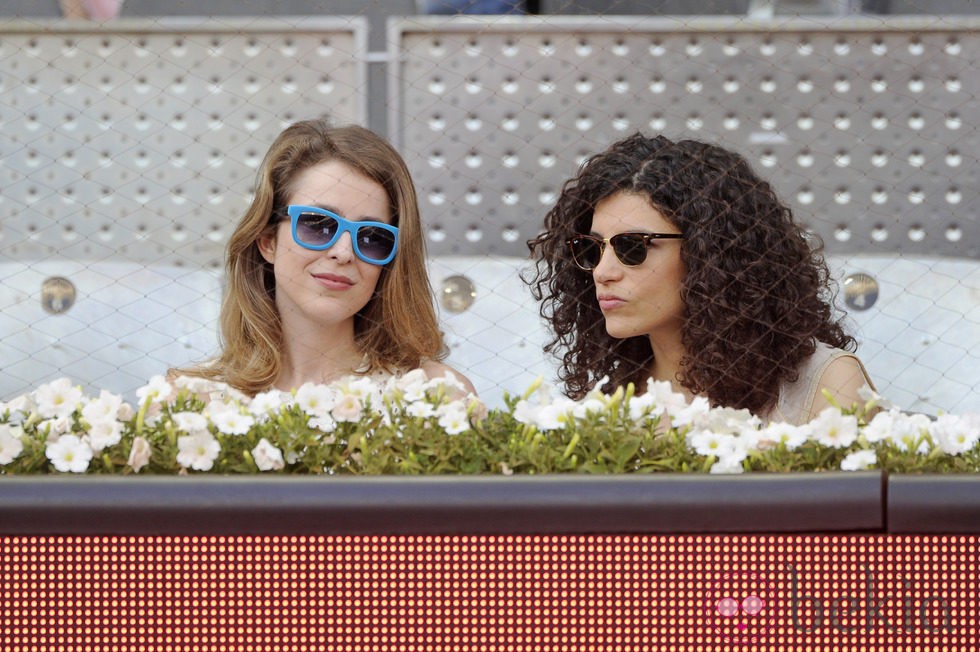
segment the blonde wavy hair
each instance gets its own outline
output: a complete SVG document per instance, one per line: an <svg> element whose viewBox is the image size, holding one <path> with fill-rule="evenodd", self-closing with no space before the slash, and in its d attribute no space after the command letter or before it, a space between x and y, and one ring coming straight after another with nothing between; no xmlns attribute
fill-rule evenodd
<svg viewBox="0 0 980 652"><path fill-rule="evenodd" d="M279 222L273 211L286 205L298 173L325 161L341 161L384 187L393 210L392 223L399 228L399 249L393 261L384 267L372 298L355 317L355 339L367 358L365 372L407 370L419 367L425 360L441 360L446 352L436 316L431 286L428 278L418 202L412 178L404 160L387 141L370 130L357 126L332 126L324 119L297 122L286 128L272 144L259 169L254 199L233 233L226 249L227 284L220 315L222 349L218 357L204 364L170 372L219 380L252 395L270 389L280 374L283 331L275 300L275 283L272 266L262 257L257 243L261 236L274 232Z"/></svg>

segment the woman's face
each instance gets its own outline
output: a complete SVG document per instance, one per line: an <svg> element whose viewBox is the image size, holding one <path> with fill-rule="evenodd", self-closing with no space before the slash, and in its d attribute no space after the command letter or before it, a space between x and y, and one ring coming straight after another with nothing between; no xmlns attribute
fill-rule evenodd
<svg viewBox="0 0 980 652"><path fill-rule="evenodd" d="M334 245L324 251L313 251L300 246L292 238L288 217L279 224L273 236L259 239L259 248L266 261L273 265L276 285L276 303L285 327L305 324L311 328L342 324L352 328L354 316L371 300L383 268L355 257L349 232L343 233ZM387 194L380 184L340 161L327 161L313 166L299 173L294 180L288 203L325 208L350 221L373 221L391 223L391 209Z"/></svg>
<svg viewBox="0 0 980 652"><path fill-rule="evenodd" d="M632 267L624 265L617 257L611 245L607 244L593 274L599 306L605 318L607 332L618 339L647 334L653 341L659 337L675 340L679 335L683 324L685 307L681 298L681 288L687 271L680 255L682 241L675 239L651 240L644 262ZM591 235L605 239L624 232L678 234L679 230L672 224L643 196L624 192L619 192L596 203L591 229Z"/></svg>

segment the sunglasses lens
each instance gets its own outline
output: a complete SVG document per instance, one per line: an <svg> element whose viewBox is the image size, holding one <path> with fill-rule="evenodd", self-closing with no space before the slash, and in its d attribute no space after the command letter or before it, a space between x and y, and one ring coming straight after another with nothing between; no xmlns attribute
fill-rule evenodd
<svg viewBox="0 0 980 652"><path fill-rule="evenodd" d="M647 246L643 237L635 234L619 234L611 238L610 242L618 258L624 265L635 266L643 263L647 255Z"/></svg>
<svg viewBox="0 0 980 652"><path fill-rule="evenodd" d="M386 260L392 253L395 247L395 234L389 230L374 226L361 226L356 231L356 242L359 253L365 258L374 261Z"/></svg>
<svg viewBox="0 0 980 652"><path fill-rule="evenodd" d="M339 226L337 220L330 216L312 213L304 213L299 216L296 225L296 237L303 244L316 247L320 247L332 241L337 235Z"/></svg>
<svg viewBox="0 0 980 652"><path fill-rule="evenodd" d="M586 237L578 237L570 240L570 248L574 262L583 270L589 270L594 269L597 265L601 256L600 243L592 238Z"/></svg>

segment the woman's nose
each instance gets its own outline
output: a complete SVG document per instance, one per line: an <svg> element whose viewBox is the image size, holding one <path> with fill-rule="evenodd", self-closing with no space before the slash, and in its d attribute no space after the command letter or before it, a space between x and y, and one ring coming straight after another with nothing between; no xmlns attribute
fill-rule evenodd
<svg viewBox="0 0 980 652"><path fill-rule="evenodd" d="M594 280L598 282L612 281L622 277L623 267L610 244L603 247L598 263L593 270Z"/></svg>
<svg viewBox="0 0 980 652"><path fill-rule="evenodd" d="M339 238L327 251L328 255L340 262L350 262L354 257L352 236L350 232L345 232L340 234Z"/></svg>

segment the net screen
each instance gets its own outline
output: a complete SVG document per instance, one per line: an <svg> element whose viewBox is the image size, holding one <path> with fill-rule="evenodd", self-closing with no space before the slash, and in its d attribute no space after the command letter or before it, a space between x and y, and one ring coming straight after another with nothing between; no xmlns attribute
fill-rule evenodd
<svg viewBox="0 0 980 652"><path fill-rule="evenodd" d="M324 650L717 650L976 650L978 643L978 536L805 535L577 535L495 536L198 536L0 537L0 647L4 650Z"/></svg>

